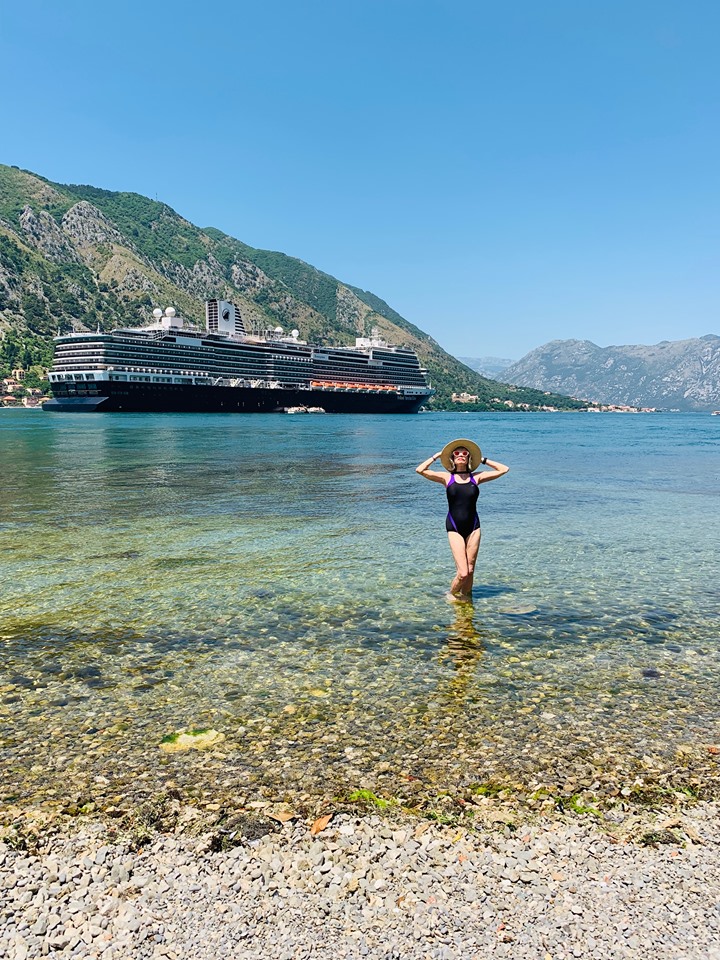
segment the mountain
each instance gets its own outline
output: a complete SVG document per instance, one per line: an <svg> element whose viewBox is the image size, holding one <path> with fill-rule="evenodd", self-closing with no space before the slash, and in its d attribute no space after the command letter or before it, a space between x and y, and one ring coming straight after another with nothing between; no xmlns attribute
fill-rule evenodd
<svg viewBox="0 0 720 960"><path fill-rule="evenodd" d="M510 359L491 357L474 358L464 357L457 357L461 362L473 370L485 377L493 379L501 375L509 367L515 362Z"/></svg>
<svg viewBox="0 0 720 960"><path fill-rule="evenodd" d="M686 411L705 411L720 408L720 337L712 334L699 338L676 341L664 341L652 346L638 345L600 347L587 340L555 340L535 349L504 371L503 378L514 384L559 392L605 404L619 404Z"/></svg>
<svg viewBox="0 0 720 960"><path fill-rule="evenodd" d="M256 249L214 228L199 229L163 203L133 193L115 192L84 185L61 185L15 167L0 165L0 370L4 372L15 366L49 365L52 354L52 338L57 332L149 323L153 308L173 305L184 318L204 324L204 300L217 296L237 303L246 323L258 331L274 327L298 328L304 340L320 343L348 343L376 328L389 343L413 347L428 370L436 392L431 405L436 409L458 408L450 400L453 392L477 395L477 402L463 409L507 409L506 403L581 409L583 403L533 390L500 384L479 375L441 349L436 342L374 294L341 281L300 260L278 252Z"/></svg>

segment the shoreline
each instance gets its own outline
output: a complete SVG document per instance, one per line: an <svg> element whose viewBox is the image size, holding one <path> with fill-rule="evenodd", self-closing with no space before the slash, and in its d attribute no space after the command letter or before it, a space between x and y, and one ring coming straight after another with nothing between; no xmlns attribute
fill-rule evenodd
<svg viewBox="0 0 720 960"><path fill-rule="evenodd" d="M528 752L528 747L501 762L501 743L481 754L464 739L442 744L436 740L395 762L391 753L371 755L354 747L343 750L322 741L305 753L299 740L290 753L280 730L269 736L266 727L239 743L211 729L171 734L147 751L118 742L114 754L105 752L111 738L98 750L69 756L72 737L47 740L51 749L40 763L35 740L6 745L0 811L0 836L14 821L38 822L53 828L92 820L128 826L148 807L183 806L211 813L216 821L259 809L285 808L301 819L336 810L367 814L378 813L474 828L494 821L518 824L565 815L588 815L598 823L622 822L629 817L652 820L656 811L688 809L698 802L720 801L720 747L713 744L681 744L664 755L626 754L609 742L593 750L559 742L553 757Z"/></svg>
<svg viewBox="0 0 720 960"><path fill-rule="evenodd" d="M410 800L375 793L367 780L361 788L333 791L331 782L324 791L286 787L280 791L264 783L234 785L234 789L186 790L170 779L154 791L135 782L133 790L111 795L112 804L91 799L89 793L70 790L65 797L0 803L0 842L12 849L32 852L57 839L69 840L88 831L102 833L108 841L136 849L167 836L190 839L203 835L213 850L229 850L239 842L282 831L284 827L309 830L319 818L374 818L414 830L432 827L458 831L474 836L493 835L516 836L531 828L551 829L572 823L616 843L645 846L693 844L698 836L684 825L706 810L720 822L720 799L716 782L701 789L668 789L664 777L661 783L645 783L613 792L594 804L576 782L566 783L564 791L539 790L532 794L512 780L492 781L457 792L441 791L428 795L419 782L412 784L421 790ZM111 792L118 789L117 782L105 782ZM697 785L698 777L689 778Z"/></svg>

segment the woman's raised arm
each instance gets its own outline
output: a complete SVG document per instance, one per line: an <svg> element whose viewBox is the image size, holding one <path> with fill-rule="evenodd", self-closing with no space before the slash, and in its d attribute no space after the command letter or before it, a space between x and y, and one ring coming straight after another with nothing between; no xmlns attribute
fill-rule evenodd
<svg viewBox="0 0 720 960"><path fill-rule="evenodd" d="M496 461L493 461L486 457L483 457L482 463L490 467L490 471L484 471L473 474L477 483L487 482L498 478L506 474L510 468L508 466Z"/></svg>
<svg viewBox="0 0 720 960"><path fill-rule="evenodd" d="M444 484L447 473L443 472L433 471L428 468L440 457L441 451L421 463L416 468L415 472L429 480L442 483Z"/></svg>

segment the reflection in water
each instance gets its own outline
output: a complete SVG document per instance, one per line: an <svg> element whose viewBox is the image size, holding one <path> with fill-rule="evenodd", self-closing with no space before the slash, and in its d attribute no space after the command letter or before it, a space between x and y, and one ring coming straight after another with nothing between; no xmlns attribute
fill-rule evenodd
<svg viewBox="0 0 720 960"><path fill-rule="evenodd" d="M481 631L476 627L474 618L476 611L471 600L453 601L454 620L448 630L446 645L441 649L438 658L441 664L452 664L453 671L446 683L445 690L440 690L456 701L464 701L474 684L476 668L485 653L485 643L492 640L489 631Z"/></svg>
<svg viewBox="0 0 720 960"><path fill-rule="evenodd" d="M474 620L475 609L471 600L454 602L453 607L455 616L454 621L448 632L446 654L453 657L458 668L475 663L484 652L483 641L483 633L476 628Z"/></svg>

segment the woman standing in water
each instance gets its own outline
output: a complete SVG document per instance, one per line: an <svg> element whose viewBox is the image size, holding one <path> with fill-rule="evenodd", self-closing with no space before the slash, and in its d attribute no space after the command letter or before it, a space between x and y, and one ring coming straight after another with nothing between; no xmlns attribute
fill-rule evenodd
<svg viewBox="0 0 720 960"><path fill-rule="evenodd" d="M458 439L447 444L440 452L418 465L416 472L429 480L445 484L449 508L446 524L450 546L456 566L456 575L450 587L450 594L454 597L471 597L474 567L481 540L480 523L476 508L480 484L499 478L509 471L509 466L484 458L480 449L474 442L464 439ZM446 471L435 471L428 468L439 458ZM490 469L486 471L478 470L481 465L487 465Z"/></svg>

